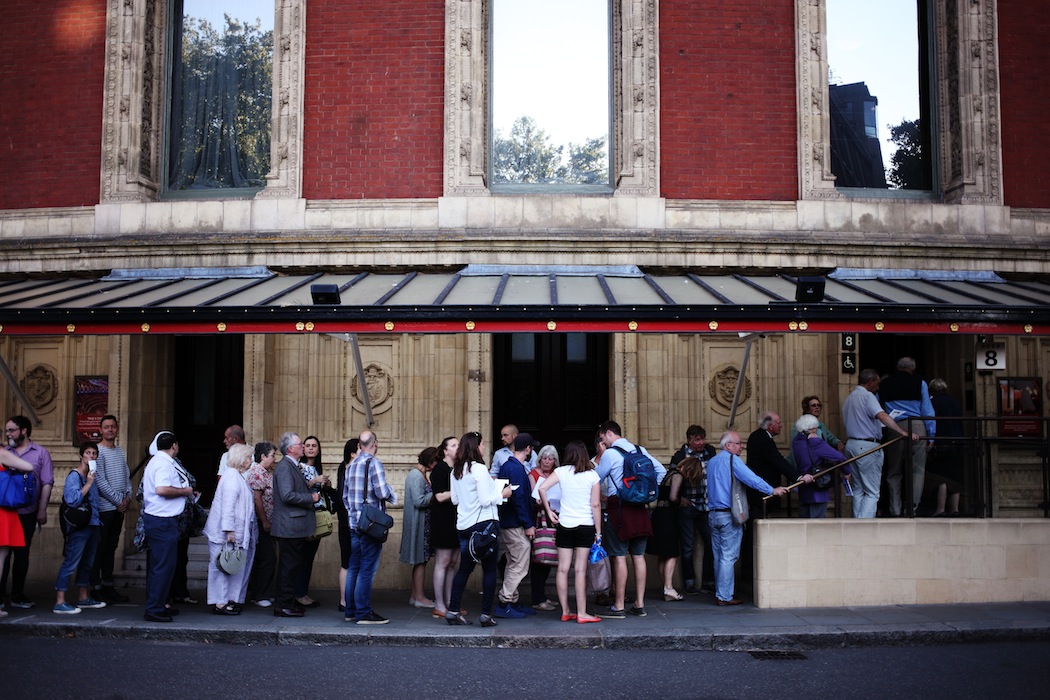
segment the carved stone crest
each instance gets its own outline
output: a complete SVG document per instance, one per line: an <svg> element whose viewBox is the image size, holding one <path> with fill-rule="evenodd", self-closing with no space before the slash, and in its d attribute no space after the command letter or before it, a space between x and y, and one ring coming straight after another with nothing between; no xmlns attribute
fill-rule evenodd
<svg viewBox="0 0 1050 700"><path fill-rule="evenodd" d="M364 366L364 381L373 413L382 413L390 409L392 405L391 399L394 392L394 383L389 368L379 363L373 362ZM359 379L356 373L351 380L351 394L357 409L363 412L364 406Z"/></svg>
<svg viewBox="0 0 1050 700"><path fill-rule="evenodd" d="M56 369L46 364L37 364L28 370L20 383L21 388L25 394L34 410L40 413L48 413L54 410L57 404L58 390L58 381Z"/></svg>
<svg viewBox="0 0 1050 700"><path fill-rule="evenodd" d="M741 373L737 366L730 364L724 364L716 370L709 381L709 393L714 403L714 407L722 413L728 413L732 405L738 379ZM750 398L752 392L751 381L745 376L738 408L746 405Z"/></svg>

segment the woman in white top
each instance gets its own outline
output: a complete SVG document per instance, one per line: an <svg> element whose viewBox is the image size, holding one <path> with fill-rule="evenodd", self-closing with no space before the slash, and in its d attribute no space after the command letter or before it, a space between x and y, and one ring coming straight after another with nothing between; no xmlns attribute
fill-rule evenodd
<svg viewBox="0 0 1050 700"><path fill-rule="evenodd" d="M575 440L566 445L565 465L555 469L539 488L541 500L551 522L556 523L556 543L558 551L557 591L562 610L562 621L575 620L579 623L600 623L600 618L586 614L586 576L589 551L592 544L601 542L600 480L589 457L583 441ZM568 573L575 553L575 589L577 613L571 613L568 602ZM552 508L548 496L548 490L560 483L561 493L560 511L556 513Z"/></svg>
<svg viewBox="0 0 1050 700"><path fill-rule="evenodd" d="M212 613L219 615L238 615L245 600L248 583L253 564L257 536L257 525L254 496L243 476L252 464L253 448L245 444L238 444L231 447L227 454L227 469L217 488L205 528L209 549L208 582L208 602L212 607ZM246 566L237 574L226 574L219 570L216 561L218 555L227 544L243 548L246 553Z"/></svg>
<svg viewBox="0 0 1050 700"><path fill-rule="evenodd" d="M468 550L470 536L474 532L483 530L494 522L495 533L498 539L499 528L498 504L512 494L509 485L500 492L497 484L491 477L483 459L484 443L479 432L470 432L461 437L454 464L451 483L451 500L457 507L457 528L460 545L460 566L455 576L445 620L451 625L471 624L461 612L461 601L468 579L475 567L475 563ZM497 580L498 547L482 560L483 578L482 612L479 619L482 626L489 627L497 625L492 616Z"/></svg>

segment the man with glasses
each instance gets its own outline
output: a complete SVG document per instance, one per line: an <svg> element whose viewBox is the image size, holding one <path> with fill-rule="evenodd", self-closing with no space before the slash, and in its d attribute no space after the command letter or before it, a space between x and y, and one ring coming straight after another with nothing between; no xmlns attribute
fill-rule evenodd
<svg viewBox="0 0 1050 700"><path fill-rule="evenodd" d="M25 595L24 586L29 566L29 553L34 531L47 522L47 507L54 480L52 458L47 450L31 440L32 423L26 416L16 415L8 419L5 428L7 449L33 465L37 488L35 501L27 504L16 511L24 534L25 546L13 549L12 556L5 559L2 576L0 576L0 598L5 590L9 571L11 571L11 594L10 603L12 607L27 609L34 606L34 602Z"/></svg>
<svg viewBox="0 0 1050 700"><path fill-rule="evenodd" d="M724 432L720 440L722 451L709 461L707 470L709 517L712 534L712 544L716 585L716 605L721 606L736 606L743 602L735 597L735 564L739 556L745 526L735 522L731 510L731 491L734 478L746 486L763 494L781 496L788 490L781 486L773 487L755 474L740 457L744 444L736 432Z"/></svg>
<svg viewBox="0 0 1050 700"><path fill-rule="evenodd" d="M818 396L807 396L802 401L802 411L804 415L807 414L812 415L818 419L818 436L844 454L846 447L845 443L832 433L821 419L822 409L822 403Z"/></svg>
<svg viewBox="0 0 1050 700"><path fill-rule="evenodd" d="M314 504L320 500L320 493L312 492L298 465L303 453L303 445L299 435L293 432L286 432L279 438L278 449L284 456L274 469L273 478L273 516L270 533L277 542L279 553L274 613L275 617L302 617L305 611L295 602L295 589L302 563L305 540L315 532Z"/></svg>

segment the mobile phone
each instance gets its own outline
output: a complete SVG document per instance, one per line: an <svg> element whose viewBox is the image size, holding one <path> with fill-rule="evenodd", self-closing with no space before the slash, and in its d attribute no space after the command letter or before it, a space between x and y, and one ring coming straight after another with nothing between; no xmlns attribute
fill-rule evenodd
<svg viewBox="0 0 1050 700"><path fill-rule="evenodd" d="M96 460L89 460L88 463L89 472L93 473L95 472L97 468L97 464Z"/></svg>

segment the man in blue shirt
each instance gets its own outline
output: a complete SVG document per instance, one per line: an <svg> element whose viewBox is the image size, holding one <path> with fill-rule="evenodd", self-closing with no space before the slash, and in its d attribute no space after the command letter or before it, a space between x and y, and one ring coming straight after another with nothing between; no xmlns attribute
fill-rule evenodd
<svg viewBox="0 0 1050 700"><path fill-rule="evenodd" d="M721 436L720 443L722 451L707 463L708 501L716 584L716 605L721 606L735 606L743 602L734 597L735 585L735 564L739 556L744 526L735 522L731 510L731 491L734 477L748 487L764 494L780 496L786 493L787 489L781 486L774 488L755 474L740 457L744 443L736 432L726 432Z"/></svg>
<svg viewBox="0 0 1050 700"><path fill-rule="evenodd" d="M914 507L918 506L924 486L926 459L931 442L925 438L933 438L936 433L936 422L931 418L935 415L927 382L915 375L916 365L915 360L909 357L901 357L897 363L897 372L882 381L878 391L878 397L890 418L894 420L902 431L908 431L909 418L927 417L925 420L911 420L911 431L919 436L919 440L911 444L912 503ZM902 511L901 487L904 469L906 442L899 441L885 448L885 478L889 493L889 511L892 516L900 516Z"/></svg>
<svg viewBox="0 0 1050 700"><path fill-rule="evenodd" d="M533 509L529 479L524 465L532 454L541 445L528 433L519 433L512 441L512 456L501 465L499 479L506 479L513 490L509 499L499 507L501 539L506 557L503 585L499 593L495 616L505 618L521 618L536 612L518 604L518 586L529 571L532 540L535 535L535 517Z"/></svg>

